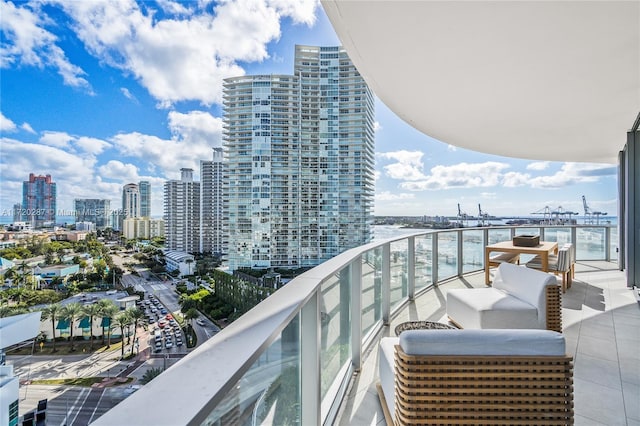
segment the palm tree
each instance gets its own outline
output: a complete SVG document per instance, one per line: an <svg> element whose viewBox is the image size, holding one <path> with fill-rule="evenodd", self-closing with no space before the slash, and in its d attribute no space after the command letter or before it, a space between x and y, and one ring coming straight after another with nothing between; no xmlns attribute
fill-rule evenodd
<svg viewBox="0 0 640 426"><path fill-rule="evenodd" d="M63 307L62 313L62 317L70 322L70 338L71 344L70 351L73 352L74 350L74 345L73 334L75 323L80 317L82 313L82 305L79 303L71 303Z"/></svg>
<svg viewBox="0 0 640 426"><path fill-rule="evenodd" d="M189 326L190 330L188 330L187 336L189 340L189 344L191 344L192 338L192 331L193 329L191 321L194 319L197 319L200 315L198 311L194 308L189 308L184 314L184 318L187 322Z"/></svg>
<svg viewBox="0 0 640 426"><path fill-rule="evenodd" d="M146 317L145 316L144 312L136 307L132 308L131 308L126 311L130 317L133 323L134 327L134 328L133 340L135 344L136 339L137 329L140 320L141 320ZM131 350L131 355L133 355L134 345L132 345Z"/></svg>
<svg viewBox="0 0 640 426"><path fill-rule="evenodd" d="M52 333L52 346L53 344L52 352L56 352L55 344L56 340L56 319L62 316L63 312L63 307L58 303L54 303L56 304L51 304L45 307L42 311L42 319L46 320L47 319L51 319Z"/></svg>
<svg viewBox="0 0 640 426"><path fill-rule="evenodd" d="M148 383L163 372L164 370L161 368L151 368L145 372L139 381L143 385Z"/></svg>
<svg viewBox="0 0 640 426"><path fill-rule="evenodd" d="M125 312L120 312L114 319L112 326L112 328L120 328L121 332L121 340L122 344L121 349L121 359L125 358L124 357L124 353L125 339L124 341L125 333L125 328L128 328L132 323L131 317Z"/></svg>
<svg viewBox="0 0 640 426"><path fill-rule="evenodd" d="M101 314L103 318L107 318L109 321L109 325L110 325L117 312L119 312L119 308L115 305L113 301L109 299L102 299L97 302L101 309ZM109 336L107 347L108 348L110 347L111 339L111 326L107 327L107 331ZM105 343L105 328L103 323L102 345L106 344Z"/></svg>
<svg viewBox="0 0 640 426"><path fill-rule="evenodd" d="M189 268L189 275L191 275L191 264L194 263L194 260L190 258L189 258L185 260L185 264L186 262Z"/></svg>
<svg viewBox="0 0 640 426"><path fill-rule="evenodd" d="M4 276L4 280L10 280L11 284L10 285L14 287L16 279L18 276L18 274L14 266L10 268L5 271Z"/></svg>
<svg viewBox="0 0 640 426"><path fill-rule="evenodd" d="M90 321L90 350L93 350L93 338L94 340L93 330L94 318L100 316L102 312L102 308L99 304L96 303L84 306L82 310L83 314L89 317Z"/></svg>

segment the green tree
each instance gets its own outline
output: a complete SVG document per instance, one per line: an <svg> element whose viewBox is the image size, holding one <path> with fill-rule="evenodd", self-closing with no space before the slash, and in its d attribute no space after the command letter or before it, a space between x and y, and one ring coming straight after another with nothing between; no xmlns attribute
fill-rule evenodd
<svg viewBox="0 0 640 426"><path fill-rule="evenodd" d="M134 345L131 346L131 354L132 356L135 344L137 332L137 327L140 322L145 316L144 312L136 307L130 308L126 311L130 317L133 323L134 328L133 337Z"/></svg>
<svg viewBox="0 0 640 426"><path fill-rule="evenodd" d="M102 312L102 307L96 303L92 303L94 304L85 305L82 310L83 314L88 317L89 317L90 321L90 350L93 350L93 343L94 337L93 332L94 318L99 317Z"/></svg>
<svg viewBox="0 0 640 426"><path fill-rule="evenodd" d="M122 342L121 351L121 359L125 358L124 357L125 337L125 329L129 327L133 323L131 318L126 312L122 312L115 316L112 326L112 328L119 328L121 332L121 344Z"/></svg>
<svg viewBox="0 0 640 426"><path fill-rule="evenodd" d="M73 334L75 326L75 322L80 319L80 317L82 314L82 306L78 303L71 303L63 307L62 314L62 318L70 322L70 338L71 344L70 351L73 352L74 350L74 343Z"/></svg>
<svg viewBox="0 0 640 426"><path fill-rule="evenodd" d="M144 385L148 383L163 372L163 368L151 368L145 372L139 381L140 383Z"/></svg>
<svg viewBox="0 0 640 426"><path fill-rule="evenodd" d="M191 268L191 266L194 262L194 260L190 258L189 258L185 260L185 264L186 262L189 268L189 275L193 274L192 273Z"/></svg>
<svg viewBox="0 0 640 426"><path fill-rule="evenodd" d="M108 319L109 325L112 323L113 319L119 311L119 309L112 300L108 299L102 299L97 302L100 307L102 317ZM108 339L107 348L111 347L110 346L111 340L111 327L105 327L103 323L102 328L103 328L102 339L102 344L105 345L105 328L107 329L108 335Z"/></svg>
<svg viewBox="0 0 640 426"><path fill-rule="evenodd" d="M45 320L50 319L52 328L52 352L56 352L55 344L56 340L56 320L63 315L63 307L59 303L55 303L46 306L42 311L42 319Z"/></svg>

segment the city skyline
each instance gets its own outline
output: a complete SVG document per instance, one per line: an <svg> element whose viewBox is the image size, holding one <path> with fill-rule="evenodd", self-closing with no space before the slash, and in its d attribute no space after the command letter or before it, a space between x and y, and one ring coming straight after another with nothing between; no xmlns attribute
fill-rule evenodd
<svg viewBox="0 0 640 426"><path fill-rule="evenodd" d="M329 46L340 43L318 2L256 2L253 7L235 1L218 5L207 2L120 2L112 4L72 2L40 3L2 1L2 67L0 125L2 148L0 209L7 213L21 200L22 183L28 174L51 175L57 184L58 210L72 212L74 198L106 198L118 206L123 184L149 180L152 194L151 217L162 217L163 182L178 178L180 168L187 167L199 170L199 161L211 159L212 148L221 147L222 123L222 78L245 75L287 73L292 68L294 44ZM478 203L489 214L499 216L528 215L547 206L583 213L581 195L585 195L591 208L616 216L617 182L616 165L541 162L492 156L459 149L421 134L392 114L384 104L376 100L376 187L373 214L378 215L457 215L457 203L467 215L476 215ZM109 25L104 16L123 25ZM404 73L418 70L398 70L398 79Z"/></svg>

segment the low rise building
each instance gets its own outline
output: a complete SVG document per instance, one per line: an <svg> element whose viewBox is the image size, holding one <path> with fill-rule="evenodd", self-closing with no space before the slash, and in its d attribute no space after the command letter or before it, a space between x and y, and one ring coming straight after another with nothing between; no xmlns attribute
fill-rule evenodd
<svg viewBox="0 0 640 426"><path fill-rule="evenodd" d="M181 276L186 275L192 275L195 268L195 260L194 256L188 253L179 251L167 250L164 253L166 264L166 269L170 272L175 270L179 271Z"/></svg>

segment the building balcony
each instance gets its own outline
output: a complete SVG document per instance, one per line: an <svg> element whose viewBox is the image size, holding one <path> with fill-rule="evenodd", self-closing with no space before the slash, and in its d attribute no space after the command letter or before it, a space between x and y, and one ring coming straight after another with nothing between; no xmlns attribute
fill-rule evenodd
<svg viewBox="0 0 640 426"><path fill-rule="evenodd" d="M617 240L616 228L592 225L566 226L465 228L413 234L354 248L316 267L293 280L96 421L94 425L137 424L175 425L282 424L321 425L384 424L384 416L376 394L378 341L399 323L408 320L446 321L445 306L446 292L452 288L484 286L483 248L487 244L511 239L514 234L540 234L542 240L575 243L577 250L577 270L573 285L563 296L563 332L567 340L567 352L575 358L574 380L576 424L633 424L640 421L640 410L637 403L640 385L638 344L640 316L635 290L627 289L625 275L616 264Z"/></svg>

